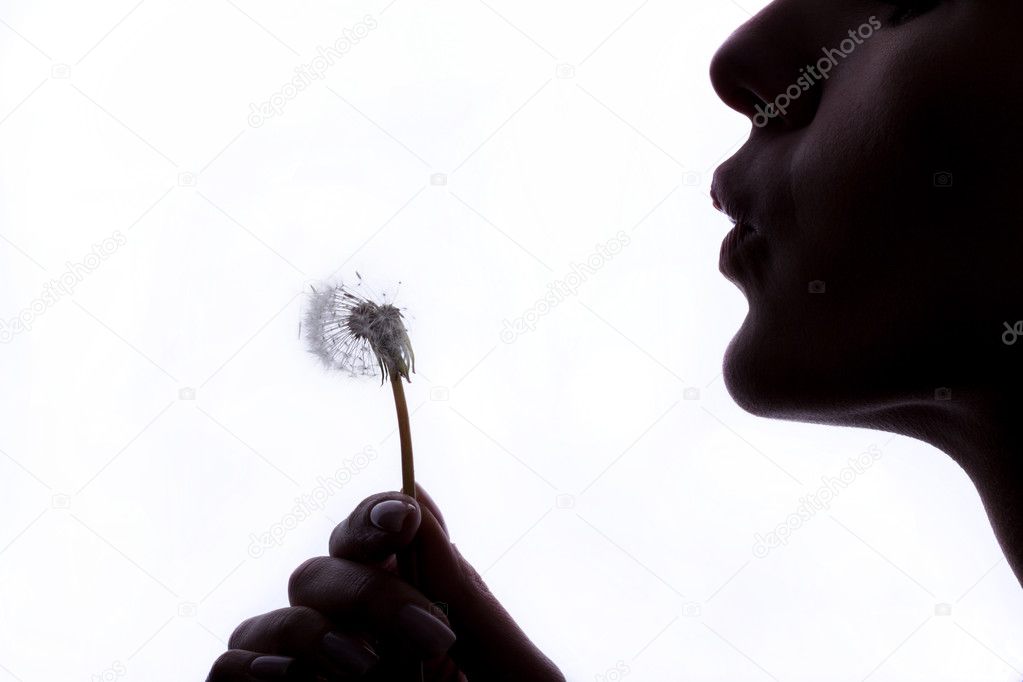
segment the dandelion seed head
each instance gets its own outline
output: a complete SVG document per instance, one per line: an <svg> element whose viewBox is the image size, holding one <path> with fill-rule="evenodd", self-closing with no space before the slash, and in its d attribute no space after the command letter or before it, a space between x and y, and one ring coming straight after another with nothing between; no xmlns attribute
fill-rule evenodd
<svg viewBox="0 0 1023 682"><path fill-rule="evenodd" d="M380 374L382 382L395 375L409 381L409 373L414 371L414 355L400 309L386 300L379 302L359 293L362 282L360 276L357 284L353 287L342 284L313 289L304 320L304 327L310 352L318 356L326 367L355 375L373 376Z"/></svg>

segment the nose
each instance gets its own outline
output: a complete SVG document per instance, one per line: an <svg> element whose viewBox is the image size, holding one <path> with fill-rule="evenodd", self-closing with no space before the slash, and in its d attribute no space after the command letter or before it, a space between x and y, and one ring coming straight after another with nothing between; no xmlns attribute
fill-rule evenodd
<svg viewBox="0 0 1023 682"><path fill-rule="evenodd" d="M720 99L731 108L748 117L757 128L794 130L808 125L816 113L825 83L812 78L806 69L811 56L806 48L809 25L807 8L797 0L776 0L732 34L714 55L710 67L711 82Z"/></svg>

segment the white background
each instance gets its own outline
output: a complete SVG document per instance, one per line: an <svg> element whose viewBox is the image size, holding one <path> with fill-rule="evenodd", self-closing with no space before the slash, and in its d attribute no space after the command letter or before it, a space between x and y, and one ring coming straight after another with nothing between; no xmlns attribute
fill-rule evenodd
<svg viewBox="0 0 1023 682"><path fill-rule="evenodd" d="M745 300L716 270L719 243L729 225L706 197L712 170L744 141L750 124L715 99L706 72L714 49L763 2L416 0L283 3L260 0L134 0L79 3L44 0L0 5L0 319L32 318L0 348L0 514L0 680L201 680L238 621L286 603L286 577L306 557L324 553L329 532L364 495L400 486L389 391L321 371L297 337L304 289L319 278L359 271L406 307L420 370L409 389L419 478L444 509L453 537L526 630L573 680L647 680L1014 680L1023 677L1023 597L997 546L971 483L945 456L921 443L887 434L766 421L735 407L720 380L720 356L746 313ZM376 26L316 82L257 128L249 124L250 104L270 99L306 63L369 15ZM769 532L871 445L882 456L764 559L753 555L754 534ZM620 230L630 243L510 344L499 334ZM369 446L377 455L310 517L297 522L295 505ZM42 302L45 285L117 232L126 241L55 301ZM288 524L280 543L253 552L252 538Z"/></svg>

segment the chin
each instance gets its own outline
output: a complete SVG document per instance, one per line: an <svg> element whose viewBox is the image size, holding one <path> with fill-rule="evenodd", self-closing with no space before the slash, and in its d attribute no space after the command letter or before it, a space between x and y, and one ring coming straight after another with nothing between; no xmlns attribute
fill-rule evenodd
<svg viewBox="0 0 1023 682"><path fill-rule="evenodd" d="M851 425L854 416L874 403L864 395L854 396L856 386L849 380L857 373L851 368L843 368L839 371L830 370L821 361L827 359L820 349L811 347L806 341L813 335L801 332L798 338L784 338L779 334L758 332L748 316L725 350L722 369L725 386L733 401L746 412L759 417L820 424Z"/></svg>
<svg viewBox="0 0 1023 682"><path fill-rule="evenodd" d="M754 415L764 417L783 418L783 414L787 411L779 393L779 378L776 373L767 371L767 359L763 351L765 343L757 338L757 334L753 333L750 317L748 316L729 344L724 355L722 368L724 383L729 394L735 403L745 411Z"/></svg>

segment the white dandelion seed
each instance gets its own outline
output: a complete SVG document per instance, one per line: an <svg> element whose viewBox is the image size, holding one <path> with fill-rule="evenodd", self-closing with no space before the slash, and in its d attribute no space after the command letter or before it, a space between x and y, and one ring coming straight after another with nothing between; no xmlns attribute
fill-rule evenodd
<svg viewBox="0 0 1023 682"><path fill-rule="evenodd" d="M381 382L394 376L410 381L409 373L414 371L414 355L401 310L388 301L378 302L360 294L357 289L362 284L360 275L358 284L354 287L340 284L313 290L305 317L305 330L310 352L318 356L326 367L356 375L381 375Z"/></svg>

